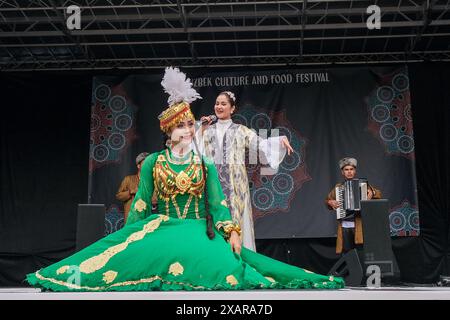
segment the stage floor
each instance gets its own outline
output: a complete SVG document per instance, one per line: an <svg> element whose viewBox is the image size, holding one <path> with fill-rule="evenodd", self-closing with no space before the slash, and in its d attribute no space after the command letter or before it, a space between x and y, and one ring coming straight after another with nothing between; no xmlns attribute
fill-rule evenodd
<svg viewBox="0 0 450 320"><path fill-rule="evenodd" d="M360 288L348 288L336 290L264 290L242 291L214 291L202 292L184 291L162 292L157 291L147 292L88 292L76 293L66 292L62 293L50 292L40 292L39 289L17 288L0 288L0 300L221 300L225 301L234 300L450 300L450 287L396 287Z"/></svg>

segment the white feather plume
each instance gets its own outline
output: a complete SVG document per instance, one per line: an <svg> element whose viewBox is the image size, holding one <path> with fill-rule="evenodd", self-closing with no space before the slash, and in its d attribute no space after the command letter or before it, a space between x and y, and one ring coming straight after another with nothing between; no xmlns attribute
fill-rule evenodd
<svg viewBox="0 0 450 320"><path fill-rule="evenodd" d="M168 103L170 105L184 101L185 102L190 103L198 99L202 99L202 97L192 88L192 84L189 78L186 78L186 75L177 68L167 67L162 81L161 82L165 92L169 94Z"/></svg>

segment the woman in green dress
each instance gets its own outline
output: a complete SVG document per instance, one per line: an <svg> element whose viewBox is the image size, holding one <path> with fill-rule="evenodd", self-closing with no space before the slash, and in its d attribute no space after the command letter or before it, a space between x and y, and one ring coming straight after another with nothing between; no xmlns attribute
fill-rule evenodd
<svg viewBox="0 0 450 320"><path fill-rule="evenodd" d="M240 228L232 222L214 163L206 158L200 158L190 147L194 132L194 118L189 104L194 100L184 95L182 101L169 101L170 107L160 115L160 128L171 138L171 146L147 157L142 166L140 183L125 227L65 259L27 276L27 280L31 285L54 291L122 291L179 290L216 290L321 288L339 289L345 285L341 278L321 275L283 263L241 247ZM151 203L154 190L158 198L158 214L151 214ZM184 75L177 69L167 69L165 77Z"/></svg>

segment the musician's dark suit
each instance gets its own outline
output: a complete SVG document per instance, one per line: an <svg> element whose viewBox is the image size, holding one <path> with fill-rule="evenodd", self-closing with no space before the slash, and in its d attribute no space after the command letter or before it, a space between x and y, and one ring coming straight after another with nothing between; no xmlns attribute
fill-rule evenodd
<svg viewBox="0 0 450 320"><path fill-rule="evenodd" d="M363 237L362 222L360 214L356 214L354 221L355 222L354 235L354 244L359 245L363 244ZM344 238L342 225L342 221L338 220L337 236L336 247L336 253L339 254L348 250L347 246L344 246ZM328 200L336 200L335 188L342 185L342 183L338 183L329 193L325 201L326 206L330 210L334 209L328 205ZM372 189L373 195L372 199L381 199L382 195L380 190L377 189L370 185L369 184L368 189Z"/></svg>

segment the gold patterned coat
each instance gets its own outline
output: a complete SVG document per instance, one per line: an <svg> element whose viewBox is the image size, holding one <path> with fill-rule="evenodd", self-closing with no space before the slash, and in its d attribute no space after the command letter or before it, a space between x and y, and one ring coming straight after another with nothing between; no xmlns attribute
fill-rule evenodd
<svg viewBox="0 0 450 320"><path fill-rule="evenodd" d="M130 175L125 177L122 181L118 191L116 194L116 199L123 202L124 208L124 222L126 222L132 203L134 199L135 193L133 193L137 191L139 183L139 177L136 173L136 175Z"/></svg>

